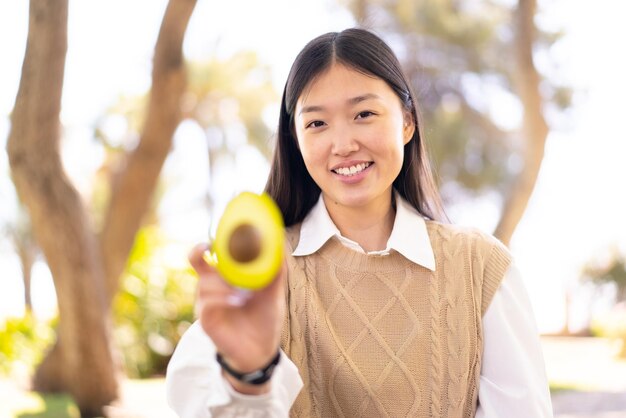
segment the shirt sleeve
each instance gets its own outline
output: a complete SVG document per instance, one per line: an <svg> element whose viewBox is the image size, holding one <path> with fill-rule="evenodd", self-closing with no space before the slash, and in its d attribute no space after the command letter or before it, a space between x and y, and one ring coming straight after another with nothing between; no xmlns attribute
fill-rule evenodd
<svg viewBox="0 0 626 418"><path fill-rule="evenodd" d="M221 368L215 359L216 351L215 346L197 321L183 335L169 363L166 376L166 392L168 403L180 418L237 417L288 417L290 409L303 385L301 378L295 365L281 350L281 359L274 371L271 381L271 389L269 393L256 396L246 395L236 392L222 374Z"/></svg>
<svg viewBox="0 0 626 418"><path fill-rule="evenodd" d="M553 414L543 355L538 332L529 298L517 267L511 265L483 318L484 348L478 398L479 404L475 418L497 418L505 416L509 418L552 418Z"/></svg>

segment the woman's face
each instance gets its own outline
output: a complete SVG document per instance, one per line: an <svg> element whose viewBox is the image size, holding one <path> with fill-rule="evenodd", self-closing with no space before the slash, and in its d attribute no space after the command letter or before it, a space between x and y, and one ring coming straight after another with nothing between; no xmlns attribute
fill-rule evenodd
<svg viewBox="0 0 626 418"><path fill-rule="evenodd" d="M299 98L295 110L295 128L299 147L308 171L315 182L321 189L327 205L331 203L353 208L367 208L373 205L390 203L392 183L399 173L403 162L404 145L410 141L415 128L410 114L404 110L397 95L383 80L359 72L340 64L333 64L329 69L321 74L310 83Z"/></svg>

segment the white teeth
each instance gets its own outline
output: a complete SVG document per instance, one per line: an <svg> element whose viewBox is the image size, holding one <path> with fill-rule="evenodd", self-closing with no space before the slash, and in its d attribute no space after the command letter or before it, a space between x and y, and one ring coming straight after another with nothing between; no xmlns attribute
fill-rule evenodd
<svg viewBox="0 0 626 418"><path fill-rule="evenodd" d="M335 170L333 171L337 173L346 176L351 176L356 174L362 171L366 168L370 166L372 164L369 162L366 163L361 163L354 166L348 167L343 167Z"/></svg>

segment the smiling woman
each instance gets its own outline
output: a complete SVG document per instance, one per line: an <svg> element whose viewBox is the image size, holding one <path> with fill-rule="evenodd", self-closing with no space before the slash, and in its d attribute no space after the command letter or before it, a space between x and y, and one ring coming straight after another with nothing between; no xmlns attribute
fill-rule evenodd
<svg viewBox="0 0 626 418"><path fill-rule="evenodd" d="M213 416L396 416L469 417L504 416L510 418L551 417L550 401L539 340L525 290L505 245L484 233L440 222L440 203L427 162L415 96L393 52L378 36L360 28L318 36L306 45L293 64L282 98L277 143L266 189L277 202L285 220L287 245L283 268L269 286L242 299L239 290L232 287L202 258L206 245L198 245L189 258L199 276L197 305L200 319L184 334L169 365L167 377L169 403L182 417Z"/></svg>

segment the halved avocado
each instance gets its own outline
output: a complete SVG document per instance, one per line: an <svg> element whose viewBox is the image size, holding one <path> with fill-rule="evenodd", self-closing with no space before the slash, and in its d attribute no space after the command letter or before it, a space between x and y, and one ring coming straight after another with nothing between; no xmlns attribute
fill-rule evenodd
<svg viewBox="0 0 626 418"><path fill-rule="evenodd" d="M284 242L284 224L280 210L270 196L264 193L260 195L249 192L243 192L229 202L218 224L213 248L216 258L216 268L225 280L235 287L252 290L258 290L268 285L279 272L283 260Z"/></svg>

